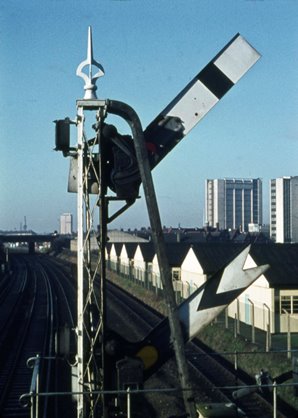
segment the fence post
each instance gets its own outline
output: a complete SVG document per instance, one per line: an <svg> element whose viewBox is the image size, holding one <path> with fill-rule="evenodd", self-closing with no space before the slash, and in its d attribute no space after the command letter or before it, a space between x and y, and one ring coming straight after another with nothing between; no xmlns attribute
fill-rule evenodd
<svg viewBox="0 0 298 418"><path fill-rule="evenodd" d="M292 371L293 375L294 391L294 396L297 397L298 397L298 357L294 356L293 355L292 362Z"/></svg>
<svg viewBox="0 0 298 418"><path fill-rule="evenodd" d="M252 339L252 343L255 343L255 321L254 308L254 304L249 298L248 301L250 303L251 307L251 319L252 333L251 337Z"/></svg>
<svg viewBox="0 0 298 418"><path fill-rule="evenodd" d="M236 302L237 300L237 333L239 336L240 332L240 312L239 299L237 298Z"/></svg>
<svg viewBox="0 0 298 418"><path fill-rule="evenodd" d="M266 335L266 351L267 353L270 349L270 329L269 324L267 324Z"/></svg>
<svg viewBox="0 0 298 418"><path fill-rule="evenodd" d="M228 306L225 310L225 327L227 330L229 325L228 324Z"/></svg>
<svg viewBox="0 0 298 418"><path fill-rule="evenodd" d="M128 387L127 390L127 418L131 418L131 402L130 387Z"/></svg>
<svg viewBox="0 0 298 418"><path fill-rule="evenodd" d="M273 418L277 418L277 385L275 380L273 383Z"/></svg>
<svg viewBox="0 0 298 418"><path fill-rule="evenodd" d="M285 309L283 309L283 312L285 312L287 317L287 358L290 359L291 359L291 337L290 316L289 312Z"/></svg>
<svg viewBox="0 0 298 418"><path fill-rule="evenodd" d="M271 346L271 314L269 306L265 303L263 303L263 306L267 309L268 313L268 322L266 326L266 352L268 352L270 350Z"/></svg>
<svg viewBox="0 0 298 418"><path fill-rule="evenodd" d="M234 370L237 371L238 369L238 362L237 351L235 351L234 354Z"/></svg>

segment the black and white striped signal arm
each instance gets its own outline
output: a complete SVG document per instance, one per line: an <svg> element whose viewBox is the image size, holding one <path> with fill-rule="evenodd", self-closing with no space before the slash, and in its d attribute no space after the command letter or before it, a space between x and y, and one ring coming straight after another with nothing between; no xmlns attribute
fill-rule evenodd
<svg viewBox="0 0 298 418"><path fill-rule="evenodd" d="M150 156L151 167L156 166L173 147L186 135L194 128L197 124L219 101L242 77L260 58L260 54L238 33L193 79L169 104L149 125L144 132L145 138Z"/></svg>

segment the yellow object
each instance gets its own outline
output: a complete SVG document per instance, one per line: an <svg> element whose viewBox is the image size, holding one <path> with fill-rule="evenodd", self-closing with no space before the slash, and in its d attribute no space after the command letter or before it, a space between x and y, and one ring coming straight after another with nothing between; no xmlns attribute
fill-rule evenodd
<svg viewBox="0 0 298 418"><path fill-rule="evenodd" d="M145 370L149 368L157 362L158 358L158 353L157 349L153 346L151 345L147 345L140 349L136 355L138 357L143 361L144 367Z"/></svg>

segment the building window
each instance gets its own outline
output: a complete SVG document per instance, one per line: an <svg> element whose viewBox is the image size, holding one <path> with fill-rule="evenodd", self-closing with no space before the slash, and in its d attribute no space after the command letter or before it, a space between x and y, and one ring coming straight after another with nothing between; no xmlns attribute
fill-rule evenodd
<svg viewBox="0 0 298 418"><path fill-rule="evenodd" d="M291 313L291 296L281 296L281 305L280 303L281 309L281 314L283 314L285 313L284 310L288 312L289 313Z"/></svg>
<svg viewBox="0 0 298 418"><path fill-rule="evenodd" d="M292 313L294 314L298 314L298 296L293 296L293 303L292 307L293 305Z"/></svg>
<svg viewBox="0 0 298 418"><path fill-rule="evenodd" d="M283 295L285 296L281 296L280 301L280 314L285 314L284 310L285 311L289 314L298 314L298 295L292 295L294 296L287 295Z"/></svg>
<svg viewBox="0 0 298 418"><path fill-rule="evenodd" d="M172 269L172 280L175 281L180 280L181 278L181 276L180 269Z"/></svg>

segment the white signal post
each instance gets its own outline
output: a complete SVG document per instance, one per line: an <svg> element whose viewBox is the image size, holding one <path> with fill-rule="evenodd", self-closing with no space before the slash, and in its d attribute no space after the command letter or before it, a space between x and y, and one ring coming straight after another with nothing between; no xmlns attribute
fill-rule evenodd
<svg viewBox="0 0 298 418"><path fill-rule="evenodd" d="M83 110L81 107L78 111L78 118L77 131L78 135L77 152L78 175L77 182L78 189L77 192L77 367L78 391L82 390L84 386L84 355L83 334L84 330L83 325L83 276L84 276L83 271L83 233L84 235L83 220L84 213L83 204ZM77 407L78 415L77 413L78 418L84 418L84 399L82 395L78 395Z"/></svg>
<svg viewBox="0 0 298 418"><path fill-rule="evenodd" d="M98 310L99 318L103 317L104 302L99 300L99 295L95 292L94 283L100 259L95 260L95 267L91 268L90 244L92 232L94 232L93 223L93 217L98 208L99 198L99 191L93 208L90 206L88 176L92 170L92 174L96 173L92 158L93 147L90 151L84 132L85 111L96 111L97 122L99 122L104 114L105 102L97 99L96 92L97 88L95 84L97 79L105 74L103 68L93 57L92 38L91 26L88 28L88 36L87 58L78 66L76 74L84 79L85 83L84 90L85 90L84 99L77 101L77 151L76 155L77 163L77 384L77 389L79 393L77 400L77 418L94 418L98 407L99 396L94 396L94 390L99 389L101 384L95 358L94 347L99 335L103 330L103 324L98 328L95 336L91 334L86 320L90 314L90 305L95 306ZM93 77L92 73L92 66L98 67L98 71ZM88 66L88 74L82 71ZM82 394L88 392L90 398Z"/></svg>

